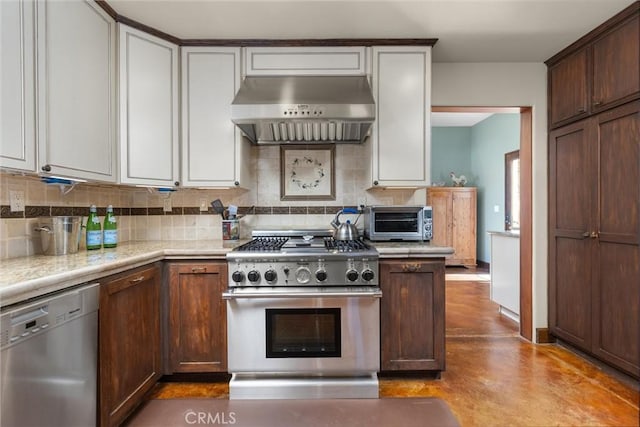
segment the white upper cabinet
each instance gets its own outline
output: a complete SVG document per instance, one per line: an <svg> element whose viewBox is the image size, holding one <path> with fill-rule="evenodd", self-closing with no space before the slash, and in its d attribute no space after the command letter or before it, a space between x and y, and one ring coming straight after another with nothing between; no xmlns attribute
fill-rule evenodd
<svg viewBox="0 0 640 427"><path fill-rule="evenodd" d="M119 93L120 119L119 149L120 153L120 183L172 187L179 184L178 93L178 46L172 43L119 23Z"/></svg>
<svg viewBox="0 0 640 427"><path fill-rule="evenodd" d="M33 0L23 0L19 1L0 1L0 50L2 54L0 77L1 108L0 125L0 167L32 172L36 170L35 105L35 36L35 9Z"/></svg>
<svg viewBox="0 0 640 427"><path fill-rule="evenodd" d="M371 134L372 166L372 186L387 187L418 187L430 185L431 126L430 122L431 100L431 46L386 46L372 48L372 85L376 106L376 119Z"/></svg>
<svg viewBox="0 0 640 427"><path fill-rule="evenodd" d="M249 143L245 140L231 120L231 104L241 82L240 68L241 60L241 48L225 47L183 47L181 51L182 127L182 185L194 187L218 187L249 186Z"/></svg>
<svg viewBox="0 0 640 427"><path fill-rule="evenodd" d="M367 70L366 57L366 47L251 47L245 48L245 74L249 76L270 75L365 75Z"/></svg>
<svg viewBox="0 0 640 427"><path fill-rule="evenodd" d="M74 1L38 1L37 6L38 143L38 171L64 176L101 181L114 182L116 177L115 100L115 21L92 1Z"/></svg>

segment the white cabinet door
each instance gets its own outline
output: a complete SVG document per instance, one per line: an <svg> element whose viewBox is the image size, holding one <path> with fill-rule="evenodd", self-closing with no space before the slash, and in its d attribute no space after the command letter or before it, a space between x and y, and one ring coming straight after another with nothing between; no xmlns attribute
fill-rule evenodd
<svg viewBox="0 0 640 427"><path fill-rule="evenodd" d="M430 181L430 140L431 128L430 124L431 96L431 46L389 46L389 47L372 47L373 64L372 83L376 105L376 118L372 133L372 185L381 187L408 186L420 187L428 185Z"/></svg>
<svg viewBox="0 0 640 427"><path fill-rule="evenodd" d="M172 187L177 183L179 175L178 148L178 46L169 42L119 23L120 128L120 183Z"/></svg>
<svg viewBox="0 0 640 427"><path fill-rule="evenodd" d="M115 117L115 21L93 2L84 1L41 1L37 2L38 134L39 166L41 171L57 175L111 182L115 181L116 172Z"/></svg>
<svg viewBox="0 0 640 427"><path fill-rule="evenodd" d="M231 120L231 104L241 82L240 69L240 48L224 47L183 47L181 52L182 82L182 156L182 185L196 187L217 187L248 186L248 174L250 167L248 142L243 138Z"/></svg>
<svg viewBox="0 0 640 427"><path fill-rule="evenodd" d="M0 50L2 54L0 78L1 109L0 124L0 166L25 171L34 172L36 168L35 109L35 44L35 10L33 0L22 0L18 1L0 1Z"/></svg>
<svg viewBox="0 0 640 427"><path fill-rule="evenodd" d="M245 72L246 76L269 75L365 75L367 71L366 50L365 46L311 47L251 47L245 48Z"/></svg>

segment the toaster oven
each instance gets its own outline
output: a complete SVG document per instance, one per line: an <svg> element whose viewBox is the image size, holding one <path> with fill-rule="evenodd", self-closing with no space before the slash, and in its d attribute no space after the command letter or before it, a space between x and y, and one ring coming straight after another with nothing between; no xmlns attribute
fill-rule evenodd
<svg viewBox="0 0 640 427"><path fill-rule="evenodd" d="M433 234L433 227L432 208L429 206L404 206L396 205L394 206L369 206L365 208L364 215L364 233L367 238L372 241L431 241Z"/></svg>

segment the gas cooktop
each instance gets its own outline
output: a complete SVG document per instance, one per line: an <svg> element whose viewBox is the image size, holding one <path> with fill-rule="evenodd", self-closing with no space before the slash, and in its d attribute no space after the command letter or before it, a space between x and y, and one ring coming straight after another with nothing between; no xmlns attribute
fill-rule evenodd
<svg viewBox="0 0 640 427"><path fill-rule="evenodd" d="M310 235L306 235L302 237L256 237L251 241L233 250L240 252L262 252L271 253L275 252L290 253L306 253L311 252L315 253L330 252L350 252L371 250L371 248L361 240L352 240L346 241L336 240L331 237L317 237Z"/></svg>
<svg viewBox="0 0 640 427"><path fill-rule="evenodd" d="M333 239L331 230L259 230L252 233L253 239L229 252L226 257L229 265L229 286L282 286L301 285L305 286L350 285L377 285L378 261L378 251L361 240L342 241Z"/></svg>
<svg viewBox="0 0 640 427"><path fill-rule="evenodd" d="M252 240L236 248L228 254L233 258L271 259L275 256L282 257L291 256L295 257L304 256L325 256L343 258L357 256L378 257L377 251L362 240L337 240L333 239L331 230L314 230L255 230L252 234Z"/></svg>

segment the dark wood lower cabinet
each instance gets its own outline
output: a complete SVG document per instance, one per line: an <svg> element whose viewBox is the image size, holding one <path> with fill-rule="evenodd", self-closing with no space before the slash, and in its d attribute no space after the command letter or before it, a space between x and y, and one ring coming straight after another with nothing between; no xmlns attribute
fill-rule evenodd
<svg viewBox="0 0 640 427"><path fill-rule="evenodd" d="M207 372L227 372L226 315L226 304L222 299L222 292L227 288L227 266L225 261L208 261L206 262L173 262L169 264L169 369L172 373Z"/></svg>
<svg viewBox="0 0 640 427"><path fill-rule="evenodd" d="M383 295L381 302L381 371L441 371L445 369L445 263L443 259L418 259L380 260L380 282Z"/></svg>
<svg viewBox="0 0 640 427"><path fill-rule="evenodd" d="M100 426L113 426L120 425L142 401L143 397L155 384L161 375L160 289L161 281L161 269L158 263L105 278L101 282L99 318L99 418Z"/></svg>

